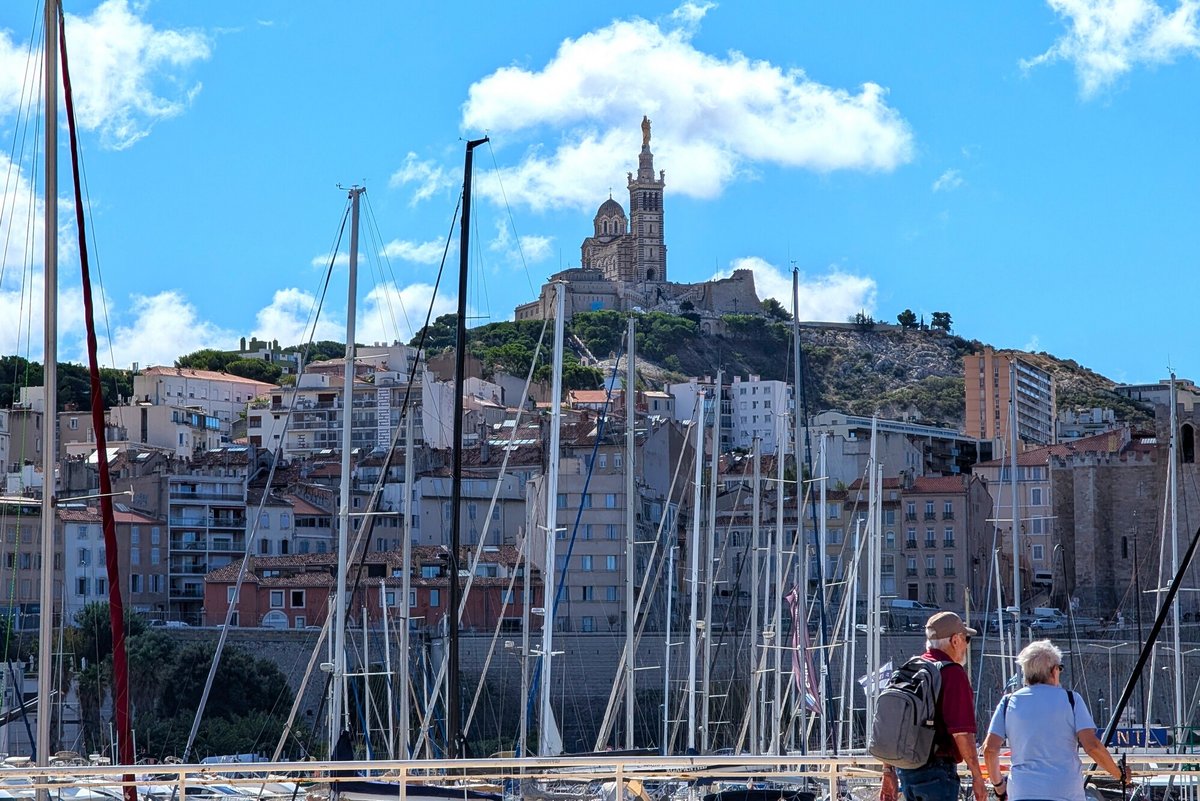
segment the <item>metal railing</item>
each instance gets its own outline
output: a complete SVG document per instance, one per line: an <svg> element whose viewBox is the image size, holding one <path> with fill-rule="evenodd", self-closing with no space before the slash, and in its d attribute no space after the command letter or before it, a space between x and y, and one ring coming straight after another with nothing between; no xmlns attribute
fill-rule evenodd
<svg viewBox="0 0 1200 801"><path fill-rule="evenodd" d="M650 799L690 798L726 787L764 785L808 790L821 799L868 801L877 797L882 764L866 753L853 753L834 756L789 754L781 756L730 755L685 757L645 755L502 758L455 760L375 760L368 762L306 762L136 765L130 766L68 764L45 767L8 763L0 775L0 787L29 798L34 790L48 789L50 797L62 797L65 788L115 791L133 785L141 798L184 798L211 791L214 795L242 799L282 799L326 798L338 783L370 779L384 793L401 801L424 785L493 791L507 798L523 798L525 784L592 789L586 797L627 798L627 794L611 792L617 788L644 790ZM1173 779L1175 786L1200 786L1197 754L1167 754L1134 749L1121 752L1132 770L1134 790ZM1098 784L1121 792L1121 787L1100 771L1091 771Z"/></svg>

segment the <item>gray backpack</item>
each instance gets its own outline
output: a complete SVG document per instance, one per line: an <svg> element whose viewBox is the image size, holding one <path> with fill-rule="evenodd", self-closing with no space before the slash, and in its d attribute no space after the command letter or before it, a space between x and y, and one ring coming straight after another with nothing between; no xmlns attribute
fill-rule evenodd
<svg viewBox="0 0 1200 801"><path fill-rule="evenodd" d="M878 695L867 751L882 761L897 768L914 769L926 765L931 758L935 731L936 703L941 691L941 668L953 663L929 660L917 655L893 672L888 684Z"/></svg>

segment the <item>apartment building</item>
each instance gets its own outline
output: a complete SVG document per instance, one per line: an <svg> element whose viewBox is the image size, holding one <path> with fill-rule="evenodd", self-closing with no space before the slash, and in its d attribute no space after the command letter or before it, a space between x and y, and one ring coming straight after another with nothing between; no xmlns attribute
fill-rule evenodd
<svg viewBox="0 0 1200 801"><path fill-rule="evenodd" d="M166 527L163 521L128 508L123 504L116 504L114 511L116 539L118 543L118 570L124 584L122 595L128 609L154 619L165 616L167 609L167 560L162 558L166 551L163 535ZM66 590L63 596L64 611L68 621L91 602L108 603L110 590L106 559L107 553L100 510L96 505L68 504L57 511L58 526L63 548L56 561L60 558ZM38 556L21 553L18 557L22 564L38 561Z"/></svg>
<svg viewBox="0 0 1200 801"><path fill-rule="evenodd" d="M229 605L234 603L233 626L301 629L325 624L336 583L336 555L329 554L252 557L239 594L235 589L240 565L230 565L205 575L204 625L223 624ZM405 566L400 552L369 553L363 558L362 583L349 587L352 625L361 625L361 610L366 610L369 626L381 625L385 604L391 628L402 626L406 619L411 629L440 629L448 610L449 580L445 548L418 546L412 549L409 598L402 597ZM515 547L485 547L476 565L461 624L464 630L492 631L499 622L505 632L520 632L523 613L522 605L526 572ZM542 606L542 589L539 575L535 571L530 578L534 606ZM465 571L472 562L472 554L465 548L459 562Z"/></svg>
<svg viewBox="0 0 1200 801"><path fill-rule="evenodd" d="M887 474L894 476L902 471L914 475L956 475L970 471L972 465L978 460L981 445L985 454L991 456L990 443L980 443L956 430L899 420L875 419L826 410L811 419L809 432L815 460L824 438L825 474L831 481L849 484L864 477L874 447L875 458L884 466ZM872 430L876 438L872 444Z"/></svg>
<svg viewBox="0 0 1200 801"><path fill-rule="evenodd" d="M786 382L762 379L754 374L745 379L735 375L728 390L731 407L730 424L731 428L730 447L749 451L755 438L761 439L763 453L775 453L778 448L778 436L789 429L787 425L781 425L781 420L790 420L792 405L792 388Z"/></svg>
<svg viewBox="0 0 1200 801"><path fill-rule="evenodd" d="M1118 385L1114 388L1114 392L1129 399L1153 406L1161 406L1170 409L1171 379L1164 379L1154 383ZM1200 403L1200 389L1192 380L1177 378L1174 381L1176 403L1181 411L1189 413Z"/></svg>
<svg viewBox="0 0 1200 801"><path fill-rule="evenodd" d="M264 400L253 403L247 411L247 439L252 446L280 453L288 460L310 457L323 451L342 450L342 421L345 408L344 381L340 376L307 372L299 376L296 387L272 387ZM380 396L373 384L355 381L352 392L351 425L351 447L371 451L377 442L377 402ZM385 400L390 408L390 392Z"/></svg>
<svg viewBox="0 0 1200 801"><path fill-rule="evenodd" d="M269 383L213 371L157 366L144 369L134 375L134 402L190 408L217 418L225 435L229 435L233 421L237 420L251 401L270 392L276 386Z"/></svg>
<svg viewBox="0 0 1200 801"><path fill-rule="evenodd" d="M966 407L964 426L966 435L971 438L1006 443L1010 440L1009 425L1011 400L1015 395L1017 435L1021 442L1031 445L1049 445L1055 442L1056 395L1054 379L1049 373L1014 354L997 352L985 347L982 353L964 357L964 384Z"/></svg>
<svg viewBox="0 0 1200 801"><path fill-rule="evenodd" d="M706 429L712 429L719 409L721 434L719 451L723 453L733 448L734 403L730 394L730 386L722 381L722 386L718 388L714 377L706 376L702 378L691 378L688 382L667 385L667 391L674 399L674 408L675 420L679 422L688 422L696 418L699 403L703 404L705 424ZM719 405L715 399L719 393L720 397Z"/></svg>
<svg viewBox="0 0 1200 801"><path fill-rule="evenodd" d="M129 405L111 407L106 416L121 439L108 438L109 444L117 444L120 440L167 450L180 457L188 457L229 444L231 428L216 415L204 412L200 407L189 407L175 403L155 404L140 402ZM67 445L68 452L90 447L94 449L94 436L89 418L85 418L87 433L90 438L73 446ZM80 418L72 413L66 420L69 438L76 439L70 427L78 424Z"/></svg>

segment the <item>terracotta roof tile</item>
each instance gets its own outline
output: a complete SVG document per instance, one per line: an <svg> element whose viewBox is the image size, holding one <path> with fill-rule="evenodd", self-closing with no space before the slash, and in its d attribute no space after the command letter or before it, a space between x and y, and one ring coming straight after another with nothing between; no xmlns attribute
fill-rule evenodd
<svg viewBox="0 0 1200 801"><path fill-rule="evenodd" d="M141 371L143 375L156 376L176 376L206 380L217 380L256 386L266 390L271 389L274 385L270 383L242 377L222 372L184 368L178 368L162 366L147 367Z"/></svg>

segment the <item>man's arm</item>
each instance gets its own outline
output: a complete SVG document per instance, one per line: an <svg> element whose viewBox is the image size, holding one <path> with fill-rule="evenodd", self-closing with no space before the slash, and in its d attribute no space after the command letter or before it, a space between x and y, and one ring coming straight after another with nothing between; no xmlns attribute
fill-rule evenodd
<svg viewBox="0 0 1200 801"><path fill-rule="evenodd" d="M954 740L959 752L971 773L973 793L976 801L986 801L987 795L987 787L978 757L977 748L973 733L953 733Z"/></svg>

